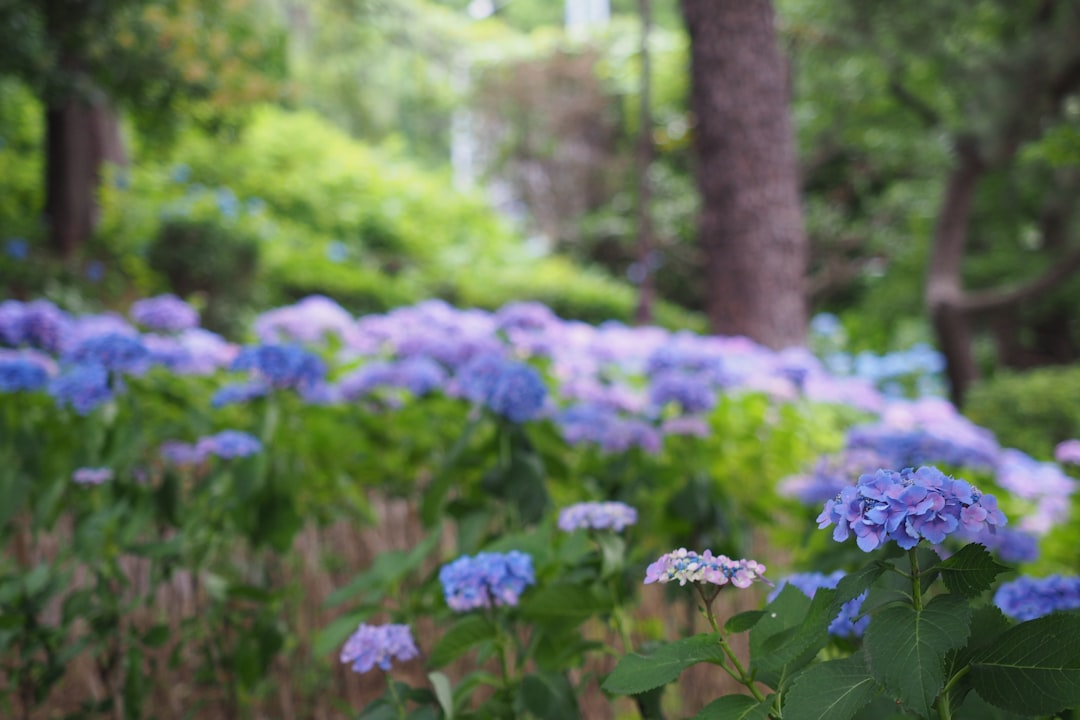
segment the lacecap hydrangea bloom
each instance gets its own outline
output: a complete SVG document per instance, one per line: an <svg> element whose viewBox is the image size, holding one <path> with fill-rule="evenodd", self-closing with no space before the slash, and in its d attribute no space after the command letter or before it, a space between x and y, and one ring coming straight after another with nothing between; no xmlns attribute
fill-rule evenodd
<svg viewBox="0 0 1080 720"><path fill-rule="evenodd" d="M482 552L474 556L463 556L441 568L439 574L447 604L452 609L459 612L495 606L516 606L521 595L525 588L535 583L535 575L531 556L518 550L505 553Z"/></svg>
<svg viewBox="0 0 1080 720"><path fill-rule="evenodd" d="M408 626L403 624L368 625L362 622L358 628L347 640L340 654L340 659L342 663L351 665L351 669L358 673L365 673L376 665L385 671L391 670L391 660L407 661L417 657L419 653Z"/></svg>
<svg viewBox="0 0 1080 720"><path fill-rule="evenodd" d="M709 583L720 586L730 584L739 588L748 588L756 580L768 582L764 577L767 567L755 561L746 559L734 560L723 555L714 556L709 549L700 554L682 548L663 555L647 567L645 584L678 581L681 586L688 582L701 583Z"/></svg>
<svg viewBox="0 0 1080 720"><path fill-rule="evenodd" d="M858 638L862 636L870 622L870 616L859 617L867 592L863 592L860 596L844 604L839 614L830 624L828 630L830 635L841 638ZM813 598L817 590L821 588L833 589L846 574L842 571L836 571L828 575L816 572L798 573L790 575L779 582L767 598L767 602L772 602L785 585L792 585L808 597Z"/></svg>
<svg viewBox="0 0 1080 720"><path fill-rule="evenodd" d="M583 502L566 507L560 511L558 526L562 531L571 532L578 529L593 529L597 530L608 529L618 532L637 522L638 516L636 509L624 503L615 501L607 502Z"/></svg>
<svg viewBox="0 0 1080 720"><path fill-rule="evenodd" d="M934 544L941 544L947 536L962 528L965 533L977 533L1003 526L1007 522L994 497L983 493L966 481L948 477L935 467L925 466L915 470L908 468L898 472L884 469L861 476L855 485L844 488L836 497L827 501L817 520L820 529L836 524L832 537L840 543L854 533L860 550L870 552L892 539L903 549L912 549L923 538Z"/></svg>
<svg viewBox="0 0 1080 720"><path fill-rule="evenodd" d="M1080 577L1053 575L1043 578L1021 577L1001 585L995 593L994 602L1002 611L1006 615L1020 621L1025 621L1041 617L1056 611L1068 611L1080 608Z"/></svg>

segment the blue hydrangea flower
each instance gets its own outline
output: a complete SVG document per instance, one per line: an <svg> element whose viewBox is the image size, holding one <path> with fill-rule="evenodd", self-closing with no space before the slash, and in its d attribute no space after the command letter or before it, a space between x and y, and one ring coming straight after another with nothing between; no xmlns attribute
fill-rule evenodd
<svg viewBox="0 0 1080 720"><path fill-rule="evenodd" d="M225 459L230 459L244 457L256 454L262 450L262 443L255 437L247 433L234 430L227 430L199 439L195 446L197 453L204 457L212 455Z"/></svg>
<svg viewBox="0 0 1080 720"><path fill-rule="evenodd" d="M701 583L708 583L720 586L730 584L738 588L748 588L756 579L768 583L764 576L767 567L755 561L746 559L734 560L723 555L714 556L709 549L700 554L681 548L661 556L647 567L645 584L678 581L681 587L688 582Z"/></svg>
<svg viewBox="0 0 1080 720"><path fill-rule="evenodd" d="M82 485L99 485L112 479L114 475L112 469L105 467L95 468L83 467L74 471L72 478L73 482Z"/></svg>
<svg viewBox="0 0 1080 720"><path fill-rule="evenodd" d="M463 556L441 568L439 574L447 605L455 611L462 612L495 606L517 606L520 595L527 587L535 583L535 575L531 556L519 551L511 551L506 553L481 552L475 556Z"/></svg>
<svg viewBox="0 0 1080 720"><path fill-rule="evenodd" d="M299 389L315 385L324 379L326 374L326 366L319 357L299 346L288 345L265 344L245 347L232 363L231 369L251 371L275 388L284 388Z"/></svg>
<svg viewBox="0 0 1080 720"><path fill-rule="evenodd" d="M234 404L246 403L253 399L266 396L270 391L271 387L261 380L254 380L249 382L229 385L219 389L213 396L211 400L212 407L219 408Z"/></svg>
<svg viewBox="0 0 1080 720"><path fill-rule="evenodd" d="M391 670L391 660L407 661L418 657L419 652L413 640L409 626L401 624L369 625L362 622L358 628L347 640L340 654L341 663L351 665L352 670L358 673L364 673L372 669L376 665L385 671Z"/></svg>
<svg viewBox="0 0 1080 720"><path fill-rule="evenodd" d="M96 364L82 364L74 366L50 382L48 391L59 407L70 406L80 415L85 415L114 397L109 382L109 373L103 366Z"/></svg>
<svg viewBox="0 0 1080 720"><path fill-rule="evenodd" d="M547 389L539 373L532 367L523 363L506 362L499 373L486 400L487 406L493 411L517 423L525 422L538 416L547 396Z"/></svg>
<svg viewBox="0 0 1080 720"><path fill-rule="evenodd" d="M636 523L638 518L637 510L626 503L611 501L613 502L584 502L575 504L565 508L560 512L558 526L562 531L571 532L578 529L593 529L597 530L610 529L619 533L627 527Z"/></svg>
<svg viewBox="0 0 1080 720"><path fill-rule="evenodd" d="M661 408L670 403L678 405L683 412L692 414L711 410L717 403L717 392L707 378L682 372L664 371L653 376L650 385L650 400L654 406Z"/></svg>
<svg viewBox="0 0 1080 720"><path fill-rule="evenodd" d="M29 392L40 390L48 384L48 374L44 367L40 364L24 358L14 358L6 359L0 358L0 393Z"/></svg>
<svg viewBox="0 0 1080 720"><path fill-rule="evenodd" d="M890 461L883 467L913 467L929 463L938 463L955 467L964 467L980 469L993 469L997 465L1000 449L991 433L985 429L955 423L936 429L903 429L881 424L858 426L848 432L846 447L850 449L862 449L874 451Z"/></svg>
<svg viewBox="0 0 1080 720"><path fill-rule="evenodd" d="M949 535L961 529L966 533L976 533L1006 525L1006 518L998 508L994 496L984 494L965 481L951 479L935 467L925 466L917 470L907 469L901 471L879 470L875 473L862 475L856 485L844 488L835 498L828 500L817 520L821 529L835 523L834 539L840 543L853 533L861 550L868 552L893 539L902 549L912 549L922 538L939 545Z"/></svg>
<svg viewBox="0 0 1080 720"><path fill-rule="evenodd" d="M868 593L864 591L860 596L844 604L839 614L830 624L828 630L830 635L840 638L858 638L862 636L870 622L870 616L859 617L862 605ZM785 585L790 584L812 599L819 588L833 589L846 574L842 571L836 571L828 575L814 572L792 574L779 582L776 587L768 596L767 601L772 602Z"/></svg>
<svg viewBox="0 0 1080 720"><path fill-rule="evenodd" d="M70 322L70 316L48 300L37 300L26 303L10 300L0 304L0 342L15 347L27 345L41 349L53 354L58 353Z"/></svg>
<svg viewBox="0 0 1080 720"><path fill-rule="evenodd" d="M1006 615L1020 621L1025 621L1044 616L1056 611L1068 611L1080 608L1080 577L1053 575L1043 578L1021 577L1001 585L995 593L994 602L1002 611Z"/></svg>
<svg viewBox="0 0 1080 720"><path fill-rule="evenodd" d="M137 338L118 333L110 333L89 337L77 344L67 355L68 360L77 363L94 363L114 372L139 373L146 369L150 361L150 353L143 343Z"/></svg>
<svg viewBox="0 0 1080 720"><path fill-rule="evenodd" d="M496 354L486 353L472 358L462 366L457 375L458 386L462 396L475 403L486 403L492 392L498 377L502 371L506 362L504 358Z"/></svg>
<svg viewBox="0 0 1080 720"><path fill-rule="evenodd" d="M199 323L199 317L197 311L190 305L175 295L165 294L154 297L138 300L130 306L130 316L137 323L152 330L167 332L176 332L186 329L196 327Z"/></svg>

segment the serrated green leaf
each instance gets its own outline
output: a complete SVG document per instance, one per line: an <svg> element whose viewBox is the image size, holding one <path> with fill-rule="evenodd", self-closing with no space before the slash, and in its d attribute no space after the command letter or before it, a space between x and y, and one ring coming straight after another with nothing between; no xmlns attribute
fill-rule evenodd
<svg viewBox="0 0 1080 720"><path fill-rule="evenodd" d="M724 657L717 635L711 633L697 635L664 645L647 656L635 653L624 656L602 685L603 689L614 694L632 695L644 692L673 681L687 668L700 662L722 662Z"/></svg>
<svg viewBox="0 0 1080 720"><path fill-rule="evenodd" d="M1005 710L1027 715L1040 715L1053 713L1068 707L1080 706L1080 615L1056 613L1019 624L1005 632L993 643L977 655L971 666L972 683L977 693L986 701Z"/></svg>
<svg viewBox="0 0 1080 720"><path fill-rule="evenodd" d="M930 706L944 685L945 679L944 664L946 652L961 646L969 638L971 610L965 599L956 595L947 594L936 597L920 611L904 604L886 608L872 618L864 639L864 647L873 678L911 710L928 716Z"/></svg>
<svg viewBox="0 0 1080 720"><path fill-rule="evenodd" d="M428 661L428 665L433 668L440 668L482 642L493 639L496 635L496 626L482 615L471 614L457 621L438 642L433 649Z"/></svg>
<svg viewBox="0 0 1080 720"><path fill-rule="evenodd" d="M761 618L764 614L764 611L758 610L752 610L739 613L728 619L724 626L724 630L729 633L740 633L751 629Z"/></svg>
<svg viewBox="0 0 1080 720"><path fill-rule="evenodd" d="M772 695L768 696L762 703L750 696L744 695L727 695L721 697L705 706L701 711L694 716L693 720L764 720L769 716L769 711L772 706Z"/></svg>
<svg viewBox="0 0 1080 720"><path fill-rule="evenodd" d="M991 587L996 577L1009 569L995 561L986 548L979 544L973 543L967 545L940 565L942 577L949 592L969 597L975 597Z"/></svg>
<svg viewBox="0 0 1080 720"><path fill-rule="evenodd" d="M756 666L766 672L778 672L794 662L796 666L788 669L793 670L811 658L828 642L828 626L840 611L833 611L836 590L827 588L819 588L815 593L802 621L788 630L770 637L762 646L760 653L755 653Z"/></svg>
<svg viewBox="0 0 1080 720"><path fill-rule="evenodd" d="M784 710L784 720L848 720L871 701L880 689L869 673L863 653L859 652L849 657L814 665L801 672L793 679Z"/></svg>
<svg viewBox="0 0 1080 720"><path fill-rule="evenodd" d="M751 667L756 679L774 688L782 676L783 663L771 662L766 647L779 645L784 641L794 636L802 624L811 605L811 600L793 585L786 585L774 599L764 610L762 616L750 631Z"/></svg>
<svg viewBox="0 0 1080 720"><path fill-rule="evenodd" d="M988 605L975 610L972 617L970 637L965 646L946 655L946 678L950 679L959 673L964 673L953 685L949 694L949 700L954 712L963 704L972 687L970 674L964 671L970 664L974 657L1009 629L1011 623L995 605Z"/></svg>

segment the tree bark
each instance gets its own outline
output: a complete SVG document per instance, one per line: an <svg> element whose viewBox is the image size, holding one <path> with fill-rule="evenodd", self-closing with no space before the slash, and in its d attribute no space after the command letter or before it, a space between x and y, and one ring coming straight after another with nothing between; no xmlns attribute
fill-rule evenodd
<svg viewBox="0 0 1080 720"><path fill-rule="evenodd" d="M691 42L691 105L696 118L695 138L702 205L698 236L706 257L708 314L714 332L746 336L776 349L805 342L807 311L805 283L809 253L799 196L799 182L790 117L786 67L776 42L773 9L769 0L680 0Z"/></svg>
<svg viewBox="0 0 1080 720"><path fill-rule="evenodd" d="M651 59L649 46L652 24L650 0L638 0L638 7L641 23L640 57L641 65L641 77L639 87L639 120L640 124L637 151L638 195L637 260L640 276L638 301L635 311L635 323L646 324L652 321L655 295L654 260L654 229L652 219L652 187L650 175L654 159L653 122L651 107Z"/></svg>

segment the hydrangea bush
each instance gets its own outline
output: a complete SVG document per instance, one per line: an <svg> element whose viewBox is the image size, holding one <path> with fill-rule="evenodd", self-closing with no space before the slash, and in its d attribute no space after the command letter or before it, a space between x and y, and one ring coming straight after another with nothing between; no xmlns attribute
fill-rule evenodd
<svg viewBox="0 0 1080 720"><path fill-rule="evenodd" d="M985 608L1001 561L1029 562L1066 520L1075 480L1056 465L1003 447L941 399L891 400L863 379L835 376L803 349L773 352L746 339L563 321L542 305L517 303L492 313L428 302L358 319L327 298L310 298L260 315L249 336L232 341L197 326L199 313L178 297L139 300L128 314L74 315L42 300L0 302L0 538L14 550L0 561L1 650L10 681L0 694L24 708L45 704L73 658L86 652L128 717L148 716L149 657L167 651L185 663L226 717L250 715L273 690L272 673L339 658L356 672L402 673L368 709L368 716L577 718L584 695L629 693L644 716L660 717L660 689L694 658L723 666L750 694L719 701L718 709L799 717L792 703L820 680L866 672L867 714L900 700L909 712L941 711L937 674L923 676L919 699L894 668L879 664L880 616L910 605L918 622L961 622L958 597L971 599L970 627L991 640L1010 623ZM426 534L417 547L383 554L327 600L340 617L313 637L298 633L293 601L308 591L289 570L301 564L293 545L304 524L374 521L367 499L373 492L406 499ZM713 632L673 642L639 608L646 585L663 585L669 602L704 609ZM127 622L137 608L153 603L180 571L203 587L196 612L172 626L163 619ZM975 654L974 630L947 646L949 707L956 707L985 670L953 671ZM721 622L714 608L721 593L754 593L779 580L766 609ZM43 564L36 540L70 527L74 539ZM751 657L739 657L726 637L751 628ZM794 567L778 568L768 544L792 547ZM1045 668L1066 687L1072 665ZM925 666L930 649L899 648ZM145 569L147 582L129 582L133 562ZM833 531L811 537L814 514ZM610 676L612 656L627 657ZM803 580L793 568L821 574Z"/></svg>

